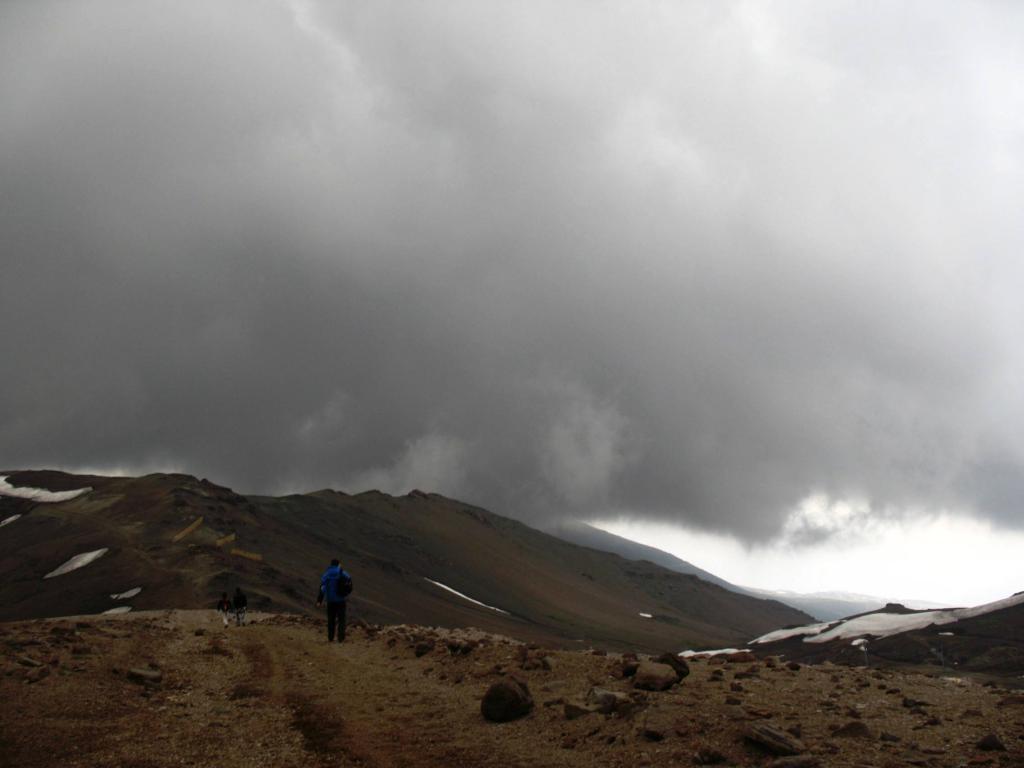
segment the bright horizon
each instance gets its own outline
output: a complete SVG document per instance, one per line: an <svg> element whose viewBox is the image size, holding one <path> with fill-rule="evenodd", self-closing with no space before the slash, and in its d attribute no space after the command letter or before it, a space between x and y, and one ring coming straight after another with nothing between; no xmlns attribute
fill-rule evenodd
<svg viewBox="0 0 1024 768"><path fill-rule="evenodd" d="M624 518L591 522L594 526L609 533L667 552L741 587L800 593L845 592L890 599L928 601L951 607L972 606L998 600L1024 590L1020 567L1020 553L1024 551L1024 533L996 529L983 521L948 513L910 519L863 523L841 535L816 544L798 544L784 535L767 543L746 545L730 535L690 529L668 523L654 523Z"/></svg>

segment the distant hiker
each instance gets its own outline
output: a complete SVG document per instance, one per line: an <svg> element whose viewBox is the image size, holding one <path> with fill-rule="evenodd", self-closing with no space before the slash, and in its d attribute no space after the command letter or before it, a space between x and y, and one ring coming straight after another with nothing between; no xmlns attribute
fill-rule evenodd
<svg viewBox="0 0 1024 768"><path fill-rule="evenodd" d="M329 642L334 641L336 625L338 642L343 642L345 638L346 612L346 599L352 590L352 580L350 575L340 567L339 559L333 559L330 565L321 577L321 584L316 604L319 608L326 599L327 605L327 633Z"/></svg>
<svg viewBox="0 0 1024 768"><path fill-rule="evenodd" d="M224 626L228 626L229 622L229 614L233 609L232 603L230 601L226 592L222 592L221 598L217 604L217 610L221 613Z"/></svg>
<svg viewBox="0 0 1024 768"><path fill-rule="evenodd" d="M245 622L247 603L247 598L239 586L236 589L233 599L233 606L237 625L240 626Z"/></svg>

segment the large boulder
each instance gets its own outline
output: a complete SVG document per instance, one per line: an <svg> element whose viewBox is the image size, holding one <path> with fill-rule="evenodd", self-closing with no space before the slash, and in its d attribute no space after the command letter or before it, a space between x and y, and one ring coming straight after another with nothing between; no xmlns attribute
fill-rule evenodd
<svg viewBox="0 0 1024 768"><path fill-rule="evenodd" d="M679 682L690 674L690 669L688 663L682 658L675 653L665 652L654 661L661 664L665 664L673 668L676 672L677 682Z"/></svg>
<svg viewBox="0 0 1024 768"><path fill-rule="evenodd" d="M634 676L634 687L645 690L662 691L669 689L678 681L676 670L670 665L655 662L644 661L639 666Z"/></svg>
<svg viewBox="0 0 1024 768"><path fill-rule="evenodd" d="M510 676L491 685L485 694L481 702L481 713L484 718L492 722L507 722L523 716L532 710L534 703L531 695L525 682Z"/></svg>

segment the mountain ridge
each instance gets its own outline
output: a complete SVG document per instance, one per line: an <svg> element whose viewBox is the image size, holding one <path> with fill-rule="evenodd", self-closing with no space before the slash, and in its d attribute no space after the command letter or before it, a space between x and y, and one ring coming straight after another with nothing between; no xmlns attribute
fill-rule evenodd
<svg viewBox="0 0 1024 768"><path fill-rule="evenodd" d="M739 595L695 577L578 546L486 510L419 490L398 498L374 490L353 495L328 489L280 497L247 496L190 475L156 474L135 478L109 478L34 470L8 473L8 483L63 492L87 486L93 489L77 498L53 504L0 495L0 519L22 514L0 534L0 620L99 612L113 608L188 608L214 603L219 593L243 584L255 609L312 614L320 573L332 557L339 557L356 580L350 615L377 622L474 627L556 645L663 650L734 645L771 629L811 618L778 602ZM73 556L107 550L88 566L51 580L42 578ZM142 591L128 603L108 597L138 587ZM503 614L472 604L436 584L508 613Z"/></svg>

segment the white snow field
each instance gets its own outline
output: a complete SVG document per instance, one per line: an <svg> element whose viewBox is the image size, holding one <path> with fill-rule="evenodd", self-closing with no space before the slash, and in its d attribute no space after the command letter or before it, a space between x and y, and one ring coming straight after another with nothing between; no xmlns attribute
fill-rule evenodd
<svg viewBox="0 0 1024 768"><path fill-rule="evenodd" d="M104 611L101 613L105 615L124 614L130 612L133 608L130 606L119 606Z"/></svg>
<svg viewBox="0 0 1024 768"><path fill-rule="evenodd" d="M15 521L21 517L20 513L8 517L1 521L0 522L0 527L3 527Z"/></svg>
<svg viewBox="0 0 1024 768"><path fill-rule="evenodd" d="M142 591L142 587L136 587L123 592L110 595L111 599L116 600L120 600L129 599L137 595Z"/></svg>
<svg viewBox="0 0 1024 768"><path fill-rule="evenodd" d="M812 635L817 634L836 624L834 622L825 622L821 623L786 629L782 629L771 632L761 636L751 641L747 644L766 643L781 640L800 635Z"/></svg>
<svg viewBox="0 0 1024 768"><path fill-rule="evenodd" d="M6 475L0 477L0 495L17 498L29 499L35 501L52 503L68 501L92 490L90 487L67 491L55 492L43 489L27 487L18 487L8 484Z"/></svg>
<svg viewBox="0 0 1024 768"><path fill-rule="evenodd" d="M104 555L108 551L107 547L94 551L82 553L74 556L56 569L45 575L44 579L60 576L87 565Z"/></svg>
<svg viewBox="0 0 1024 768"><path fill-rule="evenodd" d="M805 634L804 642L821 643L837 639L848 639L868 635L882 637L936 625L952 624L960 620L975 617L1024 603L1024 592L1010 597L978 606L901 614L889 613L874 613L839 622L823 623L772 632L753 640L748 644L765 643Z"/></svg>
<svg viewBox="0 0 1024 768"><path fill-rule="evenodd" d="M507 611L486 604L470 597L446 585L428 578L424 577L425 580L434 585L454 594L459 597L472 603L485 608L504 614L509 615Z"/></svg>
<svg viewBox="0 0 1024 768"><path fill-rule="evenodd" d="M648 619L652 619L653 615L649 613L641 612L639 612L639 616Z"/></svg>

